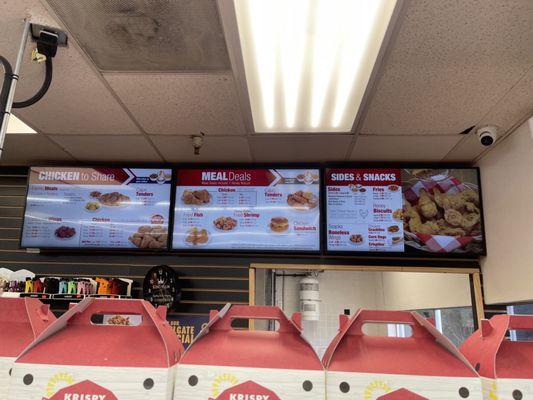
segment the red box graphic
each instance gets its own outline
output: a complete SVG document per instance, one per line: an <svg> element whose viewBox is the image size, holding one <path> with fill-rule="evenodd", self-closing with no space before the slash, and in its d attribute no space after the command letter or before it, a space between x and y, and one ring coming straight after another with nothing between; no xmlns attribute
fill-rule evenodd
<svg viewBox="0 0 533 400"><path fill-rule="evenodd" d="M8 386L9 382L9 372L12 367L15 360L31 342L32 342L51 324L57 319L50 311L48 305L44 305L39 300L31 298L0 298L0 400L7 399Z"/></svg>
<svg viewBox="0 0 533 400"><path fill-rule="evenodd" d="M341 314L339 332L328 348L323 358L327 376L327 400L345 399L348 394L352 398L379 399L448 399L456 398L481 399L481 383L478 375L466 360L448 339L441 334L432 324L415 312L359 310L351 319ZM409 325L413 336L403 338L384 336L376 336L364 333L362 328L367 324L376 324L385 328L390 324Z"/></svg>
<svg viewBox="0 0 533 400"><path fill-rule="evenodd" d="M321 363L313 349L302 337L301 315L296 313L290 321L279 308L262 306L227 306L219 312L212 312L210 321L186 352L178 366L174 400L224 400L228 399L289 400L321 400L325 399L324 382L324 371ZM234 320L274 320L279 326L278 331L259 331L233 328Z"/></svg>
<svg viewBox="0 0 533 400"><path fill-rule="evenodd" d="M100 299L88 298L70 309L53 324L19 356L14 365L11 380L10 400L14 400L22 398L30 400L53 399L62 390L66 388L77 390L79 385L108 391L120 399L134 400L147 398L159 400L170 400L172 395L175 367L184 350L176 335L166 320L166 308L161 307L156 310L150 303L140 300Z"/></svg>
<svg viewBox="0 0 533 400"><path fill-rule="evenodd" d="M503 399L526 399L533 396L533 342L521 341L512 341L507 337L510 331L533 331L533 315L497 315L488 320L483 320L481 328L475 332L465 341L460 350L483 378L483 389L485 398L490 399L496 398Z"/></svg>

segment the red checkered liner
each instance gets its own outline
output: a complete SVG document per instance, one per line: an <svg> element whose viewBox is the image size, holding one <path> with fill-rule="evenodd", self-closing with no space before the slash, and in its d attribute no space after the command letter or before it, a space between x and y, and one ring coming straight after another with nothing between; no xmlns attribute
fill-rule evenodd
<svg viewBox="0 0 533 400"><path fill-rule="evenodd" d="M446 179L438 182L429 180L425 181L419 181L415 184L403 192L405 199L414 205L418 203L420 189L425 189L429 193L433 193L433 189L436 188L443 193L447 193L451 194L464 191L467 187L460 181L454 177L450 177Z"/></svg>
<svg viewBox="0 0 533 400"><path fill-rule="evenodd" d="M406 232L406 236L416 240L426 247L431 252L446 253L450 253L462 248L475 240L481 240L481 237L474 237L470 236L458 237L422 234L419 233L415 234ZM403 194L405 199L414 206L418 203L420 189L426 189L427 192L432 194L436 187L441 193L452 194L464 191L468 187L455 177L450 177L440 181L418 181L412 186L404 190Z"/></svg>

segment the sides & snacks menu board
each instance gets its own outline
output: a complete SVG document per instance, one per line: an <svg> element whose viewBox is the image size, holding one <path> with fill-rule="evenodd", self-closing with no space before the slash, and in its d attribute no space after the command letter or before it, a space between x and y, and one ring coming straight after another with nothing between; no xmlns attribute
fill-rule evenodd
<svg viewBox="0 0 533 400"><path fill-rule="evenodd" d="M246 169L210 168L208 169L182 169L177 171L177 180L173 240L173 249L208 250L259 251L316 252L320 251L320 169Z"/></svg>
<svg viewBox="0 0 533 400"><path fill-rule="evenodd" d="M404 252L402 212L401 169L358 169L338 168L326 170L327 231L327 247L329 251L349 251Z"/></svg>
<svg viewBox="0 0 533 400"><path fill-rule="evenodd" d="M327 251L332 252L386 252L403 253L413 256L426 254L439 255L479 256L486 253L483 233L479 175L478 170L474 168L440 169L403 169L327 168L326 173L326 198L327 216L326 231Z"/></svg>
<svg viewBox="0 0 533 400"><path fill-rule="evenodd" d="M32 167L30 171L28 191L21 244L22 247L44 248L94 248L117 249L167 249L172 171L168 169L101 168L52 167Z"/></svg>

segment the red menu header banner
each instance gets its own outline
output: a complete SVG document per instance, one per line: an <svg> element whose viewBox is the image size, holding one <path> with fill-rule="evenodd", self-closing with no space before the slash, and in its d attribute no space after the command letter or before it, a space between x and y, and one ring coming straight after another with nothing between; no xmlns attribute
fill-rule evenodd
<svg viewBox="0 0 533 400"><path fill-rule="evenodd" d="M177 186L263 186L267 187L279 179L279 175L274 170L264 169L183 169L177 171Z"/></svg>
<svg viewBox="0 0 533 400"><path fill-rule="evenodd" d="M381 186L396 185L401 186L401 169L364 169L342 168L331 168L326 170L326 186L346 186L354 184L359 184L363 186Z"/></svg>

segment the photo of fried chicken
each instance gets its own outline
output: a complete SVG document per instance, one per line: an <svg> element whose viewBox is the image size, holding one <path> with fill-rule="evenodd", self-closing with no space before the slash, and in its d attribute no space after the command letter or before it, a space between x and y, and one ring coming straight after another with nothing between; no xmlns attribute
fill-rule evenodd
<svg viewBox="0 0 533 400"><path fill-rule="evenodd" d="M448 193L442 193L436 186L430 191L420 188L418 202L412 204L406 201L404 213L404 217L405 231L413 233L459 237L468 236L475 236L481 233L480 222L481 224L480 201L479 195L475 190L468 188L460 192Z"/></svg>
<svg viewBox="0 0 533 400"><path fill-rule="evenodd" d="M436 203L432 200L428 193L425 189L421 189L419 195L418 206L422 215L427 219L431 219L437 216L438 212Z"/></svg>
<svg viewBox="0 0 533 400"><path fill-rule="evenodd" d="M110 325L129 326L130 326L130 318L119 315L115 315L115 316L111 318L106 322Z"/></svg>
<svg viewBox="0 0 533 400"><path fill-rule="evenodd" d="M405 227L405 231L416 233L434 235L438 234L440 227L436 221L429 221L423 222L421 216L416 208L408 204L405 216L406 225Z"/></svg>
<svg viewBox="0 0 533 400"><path fill-rule="evenodd" d="M204 190L185 190L182 195L182 202L187 205L203 205L208 204L211 200L211 195L207 190L203 189Z"/></svg>
<svg viewBox="0 0 533 400"><path fill-rule="evenodd" d="M128 238L129 241L138 248L143 249L161 249L167 247L168 235L166 227L155 226L155 227L144 225L138 228L137 232Z"/></svg>

